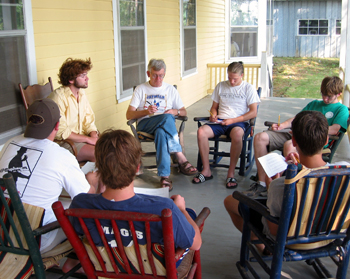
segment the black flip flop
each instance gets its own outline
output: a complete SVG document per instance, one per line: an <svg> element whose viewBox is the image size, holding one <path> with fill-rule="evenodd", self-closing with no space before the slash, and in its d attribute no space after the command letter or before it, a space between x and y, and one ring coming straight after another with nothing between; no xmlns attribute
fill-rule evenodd
<svg viewBox="0 0 350 279"><path fill-rule="evenodd" d="M204 183L205 181L213 179L213 175L212 175L208 177L204 176L202 173L198 173L194 178L200 179L198 180L200 181L195 181L193 178L192 182L193 184L197 184Z"/></svg>
<svg viewBox="0 0 350 279"><path fill-rule="evenodd" d="M231 177L230 177L226 179L226 188L229 189L233 189L237 187L238 185L238 183L236 179ZM228 186L229 183L234 183L236 184L232 186Z"/></svg>

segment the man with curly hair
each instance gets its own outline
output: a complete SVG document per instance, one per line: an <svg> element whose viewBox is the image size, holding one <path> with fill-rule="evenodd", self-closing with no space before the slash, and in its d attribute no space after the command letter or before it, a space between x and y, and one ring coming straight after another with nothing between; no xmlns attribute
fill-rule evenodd
<svg viewBox="0 0 350 279"><path fill-rule="evenodd" d="M59 71L58 77L58 81L62 86L53 91L48 97L56 102L60 110L60 116L61 114L59 129L55 139L61 140L64 139L68 139L73 141L77 149L77 161L95 161L94 150L95 152L95 145L98 138L98 131L95 122L95 117L86 95L84 89L88 87L88 71L92 69L92 64L90 58L85 60L68 58L62 65Z"/></svg>

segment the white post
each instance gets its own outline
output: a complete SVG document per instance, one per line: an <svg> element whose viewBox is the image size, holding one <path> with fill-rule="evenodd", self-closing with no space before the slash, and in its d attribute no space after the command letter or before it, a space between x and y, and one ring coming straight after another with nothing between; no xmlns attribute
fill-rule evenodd
<svg viewBox="0 0 350 279"><path fill-rule="evenodd" d="M343 0L342 3L342 14L341 33L342 31L341 40L340 66L344 71L345 72L343 81L345 86L350 85L350 43L347 42L350 41L350 17L349 13L350 9L350 1L348 0ZM348 90L344 90L343 99L343 104L349 107L350 103L349 92Z"/></svg>
<svg viewBox="0 0 350 279"><path fill-rule="evenodd" d="M350 43L348 43L350 40L350 0L342 0L342 10L341 33L341 39L340 62L340 66L344 72L344 77L343 81L345 87L343 95L343 104L349 107L350 105L349 86L350 88ZM350 141L350 131L348 128L348 137Z"/></svg>
<svg viewBox="0 0 350 279"><path fill-rule="evenodd" d="M267 53L266 51L262 51L261 60L261 64L260 73L261 71L260 78L260 87L262 87L261 97L268 97L268 85L267 87L268 82L267 63Z"/></svg>

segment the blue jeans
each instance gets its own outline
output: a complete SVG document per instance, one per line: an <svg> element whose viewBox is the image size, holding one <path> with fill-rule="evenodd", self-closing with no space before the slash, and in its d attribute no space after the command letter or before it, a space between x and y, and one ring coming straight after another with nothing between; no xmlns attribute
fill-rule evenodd
<svg viewBox="0 0 350 279"><path fill-rule="evenodd" d="M182 148L179 142L178 134L175 123L175 117L170 114L162 114L141 120L137 126L137 131L142 131L151 134L155 136L156 159L158 172L158 176L170 176L170 168L171 162L170 157L170 153L181 152Z"/></svg>

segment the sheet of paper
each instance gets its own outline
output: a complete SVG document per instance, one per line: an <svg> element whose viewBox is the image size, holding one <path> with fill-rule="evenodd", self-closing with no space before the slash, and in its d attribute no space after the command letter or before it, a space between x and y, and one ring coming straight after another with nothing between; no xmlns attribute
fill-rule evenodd
<svg viewBox="0 0 350 279"><path fill-rule="evenodd" d="M281 155L273 152L259 158L258 159L268 177L272 177L278 173L282 172L287 169L288 164L285 162L285 158Z"/></svg>
<svg viewBox="0 0 350 279"><path fill-rule="evenodd" d="M80 169L82 170L84 174L88 174L86 173L96 170L95 163L93 162L87 161L89 162L86 162L84 166Z"/></svg>
<svg viewBox="0 0 350 279"><path fill-rule="evenodd" d="M159 196L169 198L169 189L168 187L160 188L150 188L134 187L134 192L139 194L143 194L150 195Z"/></svg>

